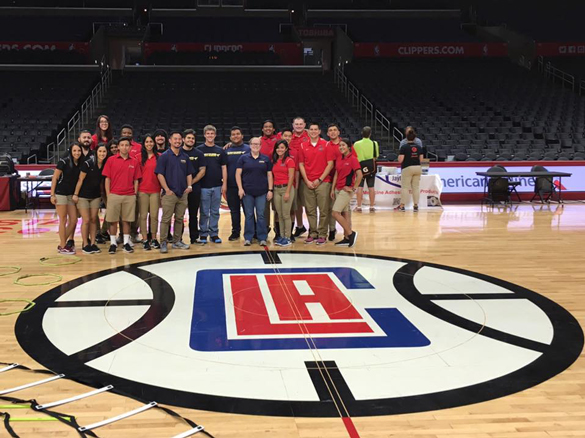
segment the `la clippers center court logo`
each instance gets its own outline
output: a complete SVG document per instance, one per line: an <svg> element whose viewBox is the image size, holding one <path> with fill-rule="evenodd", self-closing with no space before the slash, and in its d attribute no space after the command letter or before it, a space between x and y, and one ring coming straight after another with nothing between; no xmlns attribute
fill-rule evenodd
<svg viewBox="0 0 585 438"><path fill-rule="evenodd" d="M142 263L89 275L53 289L37 298L35 308L19 317L16 327L17 338L26 352L45 367L92 386L111 384L120 392L163 403L200 409L261 415L338 416L329 388L332 384L351 416L385 415L439 409L490 400L530 388L562 372L578 358L583 346L583 331L569 312L543 296L504 281L455 268L384 257L314 252L250 252L180 257Z"/></svg>

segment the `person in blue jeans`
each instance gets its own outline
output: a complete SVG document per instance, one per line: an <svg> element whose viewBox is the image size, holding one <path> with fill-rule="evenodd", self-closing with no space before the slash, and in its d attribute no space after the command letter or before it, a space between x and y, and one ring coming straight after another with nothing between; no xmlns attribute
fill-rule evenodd
<svg viewBox="0 0 585 438"><path fill-rule="evenodd" d="M240 157L250 151L249 145L243 142L243 135L241 129L237 126L233 126L230 132L230 144L228 149L226 149L227 159L227 168L228 176L226 201L230 210L232 228L228 241L235 241L240 239L241 231L241 215L242 201L239 196L235 175L238 161Z"/></svg>
<svg viewBox="0 0 585 438"><path fill-rule="evenodd" d="M220 212L221 197L226 196L227 186L227 155L225 151L214 143L216 136L216 128L212 125L206 125L204 131L205 143L197 147L203 154L205 158L206 168L205 176L201 180L201 195L200 218L199 229L200 227L200 236L195 242L199 244L206 244L209 236L210 241L214 243L223 243L219 236L219 231L218 227Z"/></svg>
<svg viewBox="0 0 585 438"><path fill-rule="evenodd" d="M244 237L245 241L244 246L250 246L255 231L254 220L256 216L256 229L257 237L261 246L267 246L267 227L264 213L266 202L271 200L273 195L273 185L272 164L270 158L264 155L260 154L261 144L261 138L255 137L250 140L250 153L241 156L238 161L236 172L236 180L238 187L238 193L243 202L245 217L245 222Z"/></svg>

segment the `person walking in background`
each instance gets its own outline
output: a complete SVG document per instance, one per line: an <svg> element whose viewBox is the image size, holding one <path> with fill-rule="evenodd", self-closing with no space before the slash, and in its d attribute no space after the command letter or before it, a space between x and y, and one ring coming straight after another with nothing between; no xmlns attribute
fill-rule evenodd
<svg viewBox="0 0 585 438"><path fill-rule="evenodd" d="M75 255L75 244L73 238L78 219L77 209L73 200L74 191L79 178L81 154L82 155L80 144L74 142L70 147L66 157L59 160L52 178L51 191L50 199L52 204L56 206L56 210L59 217L59 233L60 243L57 250L60 254Z"/></svg>
<svg viewBox="0 0 585 438"><path fill-rule="evenodd" d="M291 215L293 202L295 197L295 190L294 183L296 168L295 160L290 156L288 144L286 140L282 139L277 141L274 147L272 160L273 164L272 170L273 176L274 190L273 201L279 221L281 234L279 238L275 239L274 243L279 246L290 246L292 243L291 239L292 235L292 219Z"/></svg>
<svg viewBox="0 0 585 438"><path fill-rule="evenodd" d="M372 130L370 126L365 126L362 130L362 139L354 143L353 149L362 168L363 176L363 180L368 188L370 210L371 212L375 211L375 184L376 162L379 155L379 147L377 142L370 139ZM357 205L356 212L362 212L363 187L360 187L357 192Z"/></svg>
<svg viewBox="0 0 585 438"><path fill-rule="evenodd" d="M354 193L355 193L360 185L362 178L362 173L360 164L356 156L352 154L350 141L347 139L341 139L339 143L340 156L336 159L335 166L335 174L331 190L331 199L335 201L331 212L344 231L344 238L340 241L335 243L336 246L344 246L353 247L357 239L357 231L352 230L350 219L350 203Z"/></svg>
<svg viewBox="0 0 585 438"><path fill-rule="evenodd" d="M245 217L245 231L244 229L245 246L250 246L256 228L257 237L261 246L267 246L267 228L264 213L266 202L271 200L273 195L273 186L272 165L270 159L264 155L260 154L261 145L261 141L259 137L255 137L250 140L251 153L242 155L238 161L236 173L236 179L240 198L243 200ZM254 227L254 217L256 217L256 227Z"/></svg>
<svg viewBox="0 0 585 438"><path fill-rule="evenodd" d="M413 210L417 213L420 194L420 181L422 173L421 160L423 157L422 147L416 141L416 135L413 129L407 133L406 142L400 147L398 161L401 165L401 204L396 208L400 211L405 211L405 206L408 202L410 197L410 190L412 190L413 204Z"/></svg>

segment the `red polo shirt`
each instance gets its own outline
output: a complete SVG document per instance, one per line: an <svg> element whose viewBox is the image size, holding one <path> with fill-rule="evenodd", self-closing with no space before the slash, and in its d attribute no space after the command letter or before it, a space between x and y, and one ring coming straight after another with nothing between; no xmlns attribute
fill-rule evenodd
<svg viewBox="0 0 585 438"><path fill-rule="evenodd" d="M93 134L92 137L92 143L90 144L90 148L91 150L95 150L97 148L98 144L98 139L96 134ZM102 143L107 144L108 140L103 138L101 139L100 139L99 143Z"/></svg>
<svg viewBox="0 0 585 438"><path fill-rule="evenodd" d="M141 164L141 167L142 178L139 185L139 192L151 194L154 193L159 193L161 189L160 183L155 172L157 161L157 157L154 155L147 159L144 165ZM141 163L141 154L137 155L137 160Z"/></svg>
<svg viewBox="0 0 585 438"><path fill-rule="evenodd" d="M110 157L107 161L102 172L102 175L110 179L110 193L118 195L127 196L134 195L134 181L140 179L142 175L139 162L135 158L129 157L126 159L122 158L120 154Z"/></svg>
<svg viewBox="0 0 585 438"><path fill-rule="evenodd" d="M263 136L261 138L261 146L260 153L267 156L268 157L272 160L273 153L274 149L274 146L276 142L280 137L276 134L269 137Z"/></svg>
<svg viewBox="0 0 585 438"><path fill-rule="evenodd" d="M133 158L137 158L137 156L141 154L142 148L141 144L134 141L131 141L131 148L129 152L129 155Z"/></svg>
<svg viewBox="0 0 585 438"><path fill-rule="evenodd" d="M303 131L302 135L297 135L297 133L293 131L293 135L289 145L290 153L293 156L298 155L298 151L300 148L302 143L309 142L310 140L307 131Z"/></svg>
<svg viewBox="0 0 585 438"><path fill-rule="evenodd" d="M329 161L334 161L335 159L332 149L328 147L327 143L324 139L320 138L314 147L310 141L301 144L298 155L298 162L304 164L307 177L311 182L321 177L322 174L325 170ZM331 182L331 176L329 173L322 182Z"/></svg>
<svg viewBox="0 0 585 438"><path fill-rule="evenodd" d="M335 170L337 173L337 182L335 188L338 190L342 190L345 186L352 187L355 182L356 171L361 169L360 163L355 155L351 154L346 157L341 156L336 159L335 166Z"/></svg>
<svg viewBox="0 0 585 438"><path fill-rule="evenodd" d="M272 169L274 180L274 184L277 185L288 184L289 173L289 169L295 169L296 167L294 159L289 156L283 163L280 159L274 164ZM293 187L294 185L294 177L293 179Z"/></svg>

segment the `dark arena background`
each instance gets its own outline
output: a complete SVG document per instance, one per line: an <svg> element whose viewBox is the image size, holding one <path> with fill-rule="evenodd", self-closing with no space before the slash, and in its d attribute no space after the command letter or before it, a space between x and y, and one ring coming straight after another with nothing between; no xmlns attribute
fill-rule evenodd
<svg viewBox="0 0 585 438"><path fill-rule="evenodd" d="M581 1L425 0L116 0L0 0L0 437L98 437L459 438L520 438L585 437L585 362L583 358L585 211L585 5Z"/></svg>

